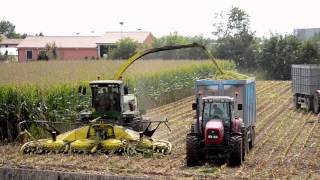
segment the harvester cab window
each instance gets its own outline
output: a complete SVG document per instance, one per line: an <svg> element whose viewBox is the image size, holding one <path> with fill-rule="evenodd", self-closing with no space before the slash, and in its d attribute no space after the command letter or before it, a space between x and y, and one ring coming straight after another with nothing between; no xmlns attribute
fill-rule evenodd
<svg viewBox="0 0 320 180"><path fill-rule="evenodd" d="M96 111L101 112L116 111L120 111L120 93L119 86L110 84L110 85L105 86L101 87L96 87L95 91L94 104L93 104L96 110Z"/></svg>
<svg viewBox="0 0 320 180"><path fill-rule="evenodd" d="M229 123L230 115L230 109L229 103L206 103L204 104L203 117L203 121L205 125L209 120L216 119L220 119L224 121L224 123Z"/></svg>

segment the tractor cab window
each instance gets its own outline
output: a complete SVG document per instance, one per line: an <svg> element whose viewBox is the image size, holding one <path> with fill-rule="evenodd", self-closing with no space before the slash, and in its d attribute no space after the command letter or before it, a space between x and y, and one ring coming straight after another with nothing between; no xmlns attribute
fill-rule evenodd
<svg viewBox="0 0 320 180"><path fill-rule="evenodd" d="M119 113L120 109L120 90L119 85L115 84L108 84L106 85L93 87L94 94L93 95L93 105L96 110L96 111L101 112L118 111Z"/></svg>
<svg viewBox="0 0 320 180"><path fill-rule="evenodd" d="M220 119L224 121L224 123L225 123L229 124L230 118L230 107L229 103L217 103L212 102L208 103L204 103L203 114L203 121L205 125L209 120L216 119Z"/></svg>

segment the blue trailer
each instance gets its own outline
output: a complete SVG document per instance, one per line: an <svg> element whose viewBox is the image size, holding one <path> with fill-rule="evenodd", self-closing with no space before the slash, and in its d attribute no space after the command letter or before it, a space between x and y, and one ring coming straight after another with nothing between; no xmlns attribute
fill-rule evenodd
<svg viewBox="0 0 320 180"><path fill-rule="evenodd" d="M187 165L189 166L198 165L203 160L222 158L227 159L230 165L240 165L244 159L245 155L254 144L255 134L256 108L256 88L254 79L240 80L221 80L203 79L201 80L197 80L195 86L196 99L192 106L193 109L196 110L196 115L193 123L191 127L191 131L187 136Z"/></svg>

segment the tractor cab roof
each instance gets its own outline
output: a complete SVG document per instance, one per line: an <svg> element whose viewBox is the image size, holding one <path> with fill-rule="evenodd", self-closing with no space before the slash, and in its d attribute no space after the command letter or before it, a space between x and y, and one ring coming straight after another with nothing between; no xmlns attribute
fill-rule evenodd
<svg viewBox="0 0 320 180"><path fill-rule="evenodd" d="M207 96L202 98L203 102L215 102L219 103L224 102L233 102L234 100L234 98L233 97L225 96Z"/></svg>
<svg viewBox="0 0 320 180"><path fill-rule="evenodd" d="M97 85L112 84L119 84L119 85L123 84L123 81L119 80L94 80L96 81L92 81L91 80L90 85Z"/></svg>

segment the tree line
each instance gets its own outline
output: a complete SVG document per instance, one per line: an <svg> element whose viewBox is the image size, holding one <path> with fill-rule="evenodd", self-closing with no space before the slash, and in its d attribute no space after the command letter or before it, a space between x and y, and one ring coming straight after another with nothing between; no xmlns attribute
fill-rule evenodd
<svg viewBox="0 0 320 180"><path fill-rule="evenodd" d="M214 17L219 21L213 25L213 34L218 38L213 40L202 36L188 37L180 35L176 32L159 38L155 38L153 43L147 47L152 48L170 45L176 45L196 42L207 47L216 58L229 60L233 60L236 64L238 70L248 73L257 74L266 79L277 79L286 80L290 79L291 64L320 64L319 48L320 40L320 35L309 39L299 39L295 36L291 34L284 35L271 33L269 38L258 38L250 28L250 16L244 11L234 6L225 16L222 12ZM145 45L141 45L129 38L125 38L118 42L109 59L126 59L132 55L138 50L147 48ZM173 59L204 59L208 57L199 49L194 48L177 51L159 53L150 57L150 58Z"/></svg>

